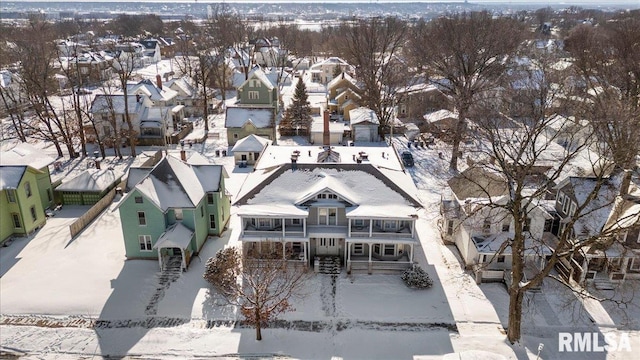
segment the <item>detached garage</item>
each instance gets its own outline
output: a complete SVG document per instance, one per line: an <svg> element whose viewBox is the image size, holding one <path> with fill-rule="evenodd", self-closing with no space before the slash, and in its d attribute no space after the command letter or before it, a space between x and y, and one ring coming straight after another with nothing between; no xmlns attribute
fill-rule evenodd
<svg viewBox="0 0 640 360"><path fill-rule="evenodd" d="M66 205L92 205L96 203L110 191L114 188L121 182L122 174L110 169L88 169L72 179L63 183L55 189L56 194L62 199L62 203Z"/></svg>
<svg viewBox="0 0 640 360"><path fill-rule="evenodd" d="M349 113L351 130L353 139L356 142L375 142L379 141L378 127L380 123L377 116L373 110L364 107L360 107L350 111Z"/></svg>

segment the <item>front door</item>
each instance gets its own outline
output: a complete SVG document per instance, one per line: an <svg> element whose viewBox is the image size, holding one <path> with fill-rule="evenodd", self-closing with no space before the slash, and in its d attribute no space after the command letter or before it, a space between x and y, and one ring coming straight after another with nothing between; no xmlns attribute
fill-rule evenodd
<svg viewBox="0 0 640 360"><path fill-rule="evenodd" d="M316 255L339 255L339 239L335 238L316 238Z"/></svg>

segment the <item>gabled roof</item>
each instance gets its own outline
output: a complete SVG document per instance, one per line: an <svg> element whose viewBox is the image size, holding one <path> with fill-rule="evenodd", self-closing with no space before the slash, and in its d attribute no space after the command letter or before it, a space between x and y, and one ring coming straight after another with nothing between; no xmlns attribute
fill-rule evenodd
<svg viewBox="0 0 640 360"><path fill-rule="evenodd" d="M5 151L0 154L0 165L28 165L37 169L42 169L53 163L55 159L47 154L42 150L35 147L27 143L19 143L14 147Z"/></svg>
<svg viewBox="0 0 640 360"><path fill-rule="evenodd" d="M361 99L361 96L350 88L348 88L344 90L344 91L337 95L335 99L338 100L343 97L344 97L349 94L359 99Z"/></svg>
<svg viewBox="0 0 640 360"><path fill-rule="evenodd" d="M346 61L338 57L330 57L326 59L315 64L311 66L311 69L318 68L327 65L334 65L350 66Z"/></svg>
<svg viewBox="0 0 640 360"><path fill-rule="evenodd" d="M190 165L170 156L162 159L134 188L146 197L160 209L164 211L170 208L194 208L200 202L207 192L216 192L220 190L221 179L224 174L222 165Z"/></svg>
<svg viewBox="0 0 640 360"><path fill-rule="evenodd" d="M307 201L316 198L317 195L326 191L334 193L351 204L352 206L358 204L350 198L349 194L351 191L344 186L343 183L338 180L333 175L321 172L319 173L315 183L309 187L307 192L301 195L295 202L296 205L301 205Z"/></svg>
<svg viewBox="0 0 640 360"><path fill-rule="evenodd" d="M167 86L163 86L162 89L158 88L152 81L148 79L144 79L136 84L127 84L129 94L142 94L146 95L153 101L168 101L174 98L179 94L174 90Z"/></svg>
<svg viewBox="0 0 640 360"><path fill-rule="evenodd" d="M348 82L352 84L356 87L358 86L357 81L353 77L348 74L344 72L342 72L342 73L339 77L333 78L327 85L327 89L331 89L341 83L341 82L346 80Z"/></svg>
<svg viewBox="0 0 640 360"><path fill-rule="evenodd" d="M190 229L183 225L182 222L177 222L168 228L167 228L165 232L161 234L157 241L153 247L153 249L168 248L175 248L186 249L190 242L193 237L194 232Z"/></svg>
<svg viewBox="0 0 640 360"><path fill-rule="evenodd" d="M268 128L272 127L273 108L267 107L227 107L226 111L225 124L225 128L242 128L247 122L251 122L256 128Z"/></svg>
<svg viewBox="0 0 640 360"><path fill-rule="evenodd" d="M124 101L124 96L121 94L97 94L92 103L90 111L92 113L101 113L110 112L112 107L115 114L124 114L125 110ZM144 102L137 102L136 95L129 94L128 97L128 105L129 113L131 114L140 112L144 108L146 108Z"/></svg>
<svg viewBox="0 0 640 360"><path fill-rule="evenodd" d="M56 188L56 191L69 191L92 192L101 192L107 189L122 177L122 173L109 169L87 169L77 176L70 180L64 182Z"/></svg>
<svg viewBox="0 0 640 360"><path fill-rule="evenodd" d="M188 97L194 97L196 94L196 92L192 85L184 78L172 78L167 81L162 85L168 87L178 92L181 91Z"/></svg>
<svg viewBox="0 0 640 360"><path fill-rule="evenodd" d="M373 124L379 124L378 118L374 111L368 108L364 107L358 107L360 108L353 109L349 111L350 119L350 124L353 125L359 124L367 122Z"/></svg>
<svg viewBox="0 0 640 360"><path fill-rule="evenodd" d="M272 143L272 141L256 135L252 134L248 136L239 140L232 149L231 151L236 152L259 152L263 151L266 146Z"/></svg>
<svg viewBox="0 0 640 360"><path fill-rule="evenodd" d="M262 83L270 90L274 89L275 85L262 69L258 68L251 72L248 77L238 88L243 88L249 81L253 79L257 79Z"/></svg>

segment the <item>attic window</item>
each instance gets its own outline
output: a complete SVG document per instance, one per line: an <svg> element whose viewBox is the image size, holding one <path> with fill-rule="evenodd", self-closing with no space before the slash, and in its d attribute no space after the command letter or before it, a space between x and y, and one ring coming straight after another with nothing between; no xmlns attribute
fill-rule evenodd
<svg viewBox="0 0 640 360"><path fill-rule="evenodd" d="M136 196L135 199L135 203L141 204L142 202L143 204L143 197L139 196Z"/></svg>

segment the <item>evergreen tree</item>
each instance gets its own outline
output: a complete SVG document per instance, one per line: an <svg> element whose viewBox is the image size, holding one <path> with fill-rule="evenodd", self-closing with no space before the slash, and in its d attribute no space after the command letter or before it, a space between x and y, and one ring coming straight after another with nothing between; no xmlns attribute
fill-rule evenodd
<svg viewBox="0 0 640 360"><path fill-rule="evenodd" d="M309 135L312 120L310 104L308 100L308 95L306 90L306 86L303 81L299 78L295 91L291 105L285 110L284 114L279 126L280 134L283 135L296 135L296 128L298 128L297 135Z"/></svg>

